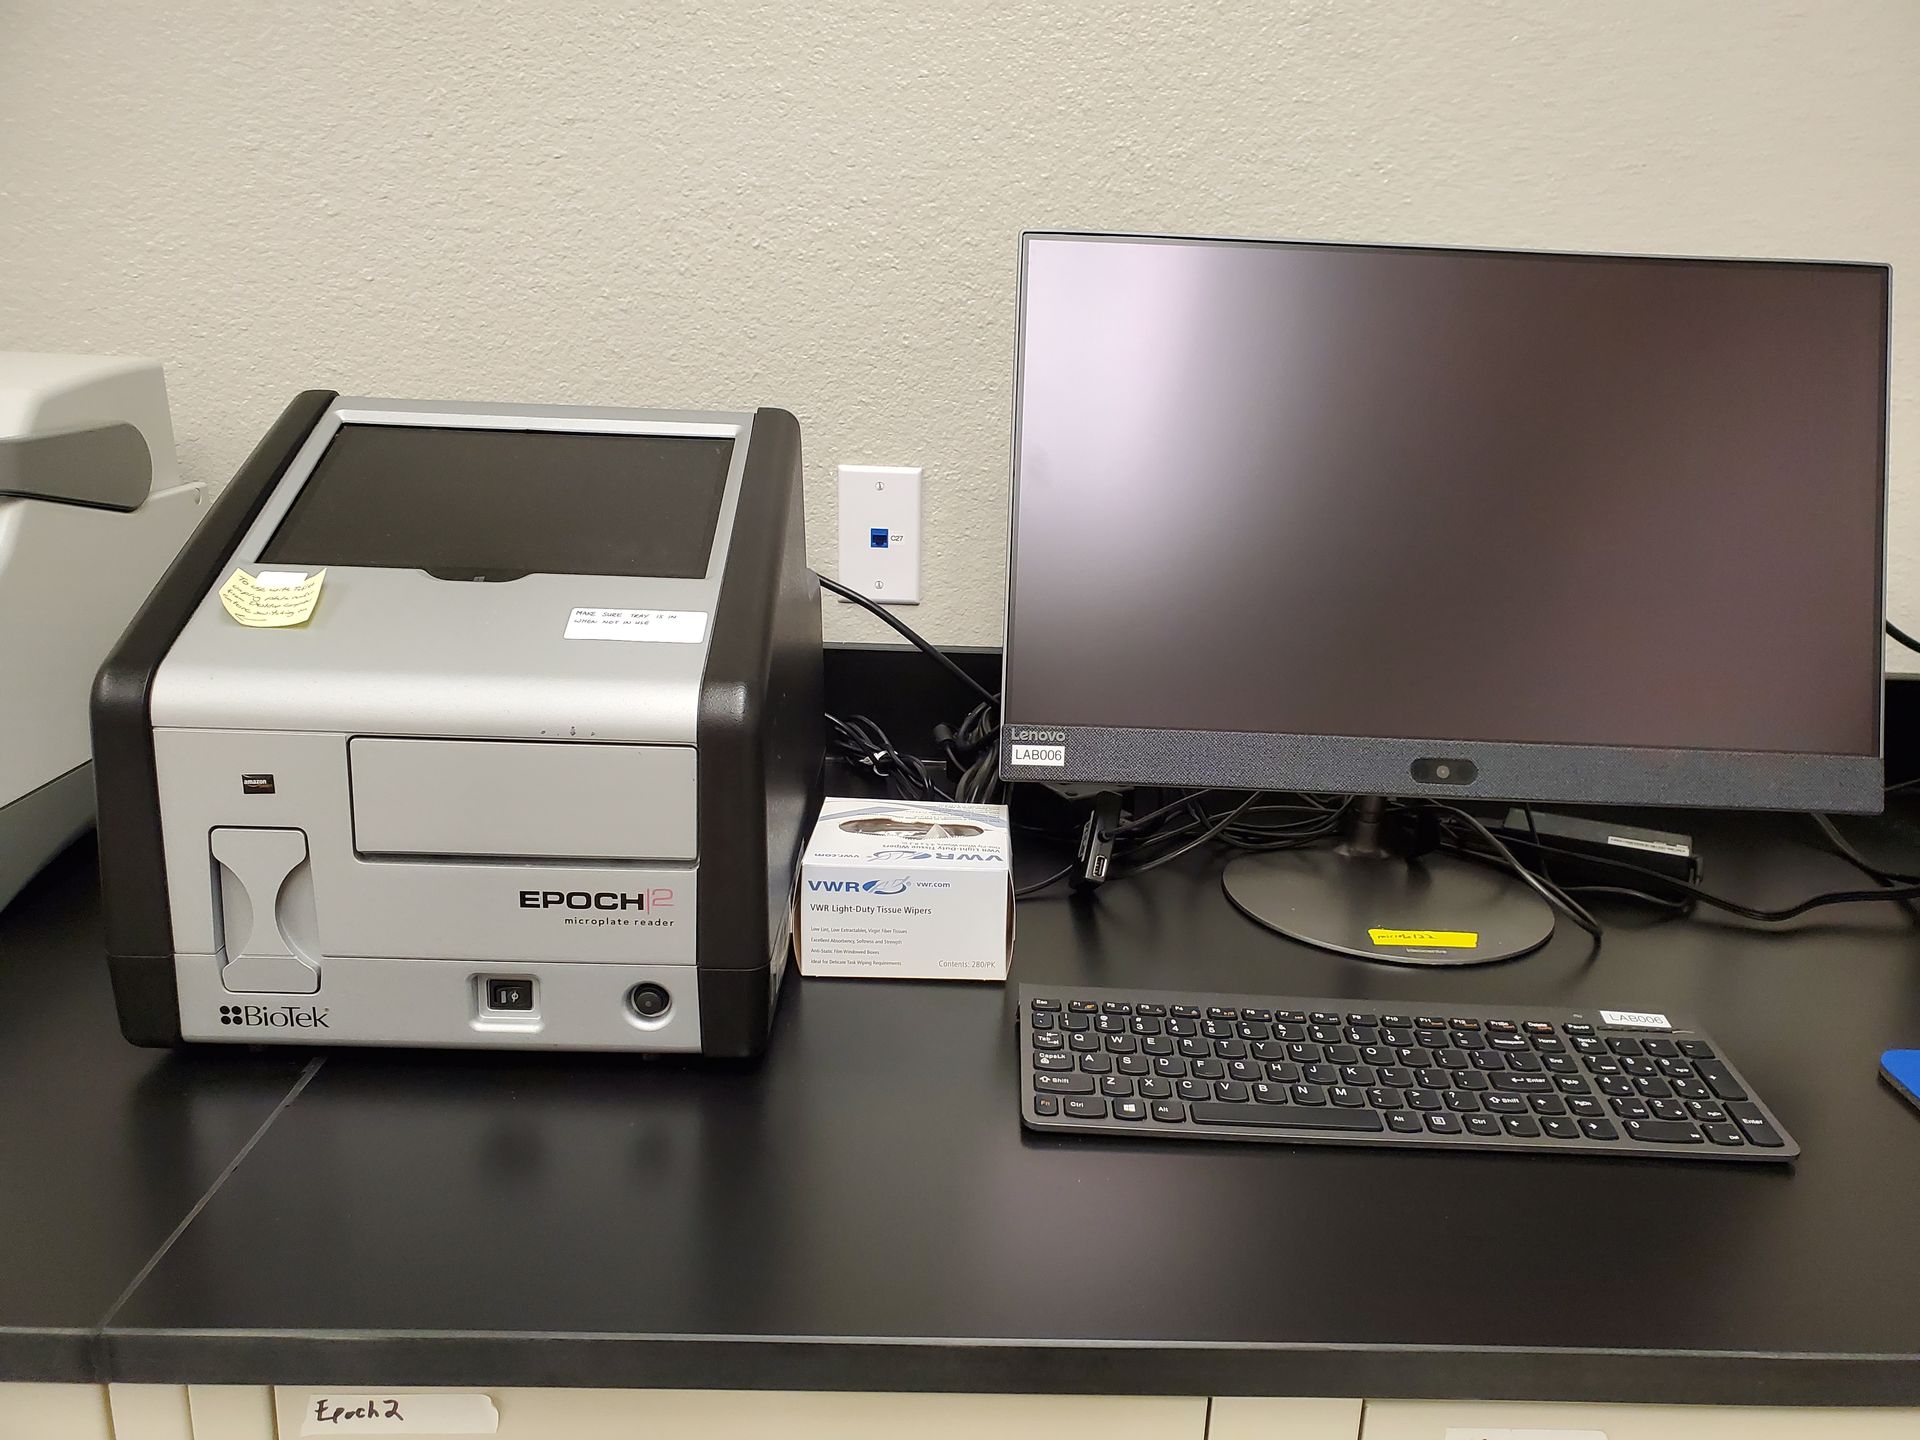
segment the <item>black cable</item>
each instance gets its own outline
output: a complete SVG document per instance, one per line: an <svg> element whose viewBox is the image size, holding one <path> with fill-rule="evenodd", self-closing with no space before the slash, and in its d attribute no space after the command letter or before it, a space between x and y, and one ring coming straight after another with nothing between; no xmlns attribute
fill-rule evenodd
<svg viewBox="0 0 1920 1440"><path fill-rule="evenodd" d="M1811 910L1839 904L1898 901L1920 898L1920 886L1833 892L1817 895L1792 906L1771 910L1748 906L1726 899L1647 867L1606 856L1569 850L1546 843L1541 849L1651 880L1697 902L1761 923L1778 923L1797 918Z"/></svg>
<svg viewBox="0 0 1920 1440"><path fill-rule="evenodd" d="M1159 867L1203 845L1217 836L1260 798L1261 792L1251 792L1240 805L1219 819L1217 823L1186 843L1147 860L1130 865L1114 877L1119 879L1129 878Z"/></svg>
<svg viewBox="0 0 1920 1440"><path fill-rule="evenodd" d="M1013 893L1016 899L1029 897L1058 883L1073 873L1076 868L1072 863L1041 880L1015 889Z"/></svg>
<svg viewBox="0 0 1920 1440"><path fill-rule="evenodd" d="M1920 641L1889 620L1885 622L1885 630L1887 635L1899 644L1910 650L1920 653Z"/></svg>
<svg viewBox="0 0 1920 1440"><path fill-rule="evenodd" d="M1883 886L1908 885L1920 884L1920 876L1885 870L1870 861L1847 840L1830 817L1824 814L1814 814L1812 818L1841 857Z"/></svg>
<svg viewBox="0 0 1920 1440"><path fill-rule="evenodd" d="M1504 843L1477 817L1458 807L1440 804L1436 807L1463 820L1532 888L1554 908L1563 912L1591 936L1598 947L1603 937L1599 922L1581 905L1557 885L1538 876L1524 866Z"/></svg>
<svg viewBox="0 0 1920 1440"><path fill-rule="evenodd" d="M998 696L977 681L942 651L880 605L837 581L814 573L822 587L839 596L866 609L951 673L957 679L988 703L998 705Z"/></svg>

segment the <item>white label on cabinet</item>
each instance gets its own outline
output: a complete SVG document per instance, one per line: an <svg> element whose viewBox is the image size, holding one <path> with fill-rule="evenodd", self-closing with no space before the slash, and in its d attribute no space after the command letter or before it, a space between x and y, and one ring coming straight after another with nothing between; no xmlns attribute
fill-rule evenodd
<svg viewBox="0 0 1920 1440"><path fill-rule="evenodd" d="M307 1397L300 1434L304 1437L339 1435L392 1435L453 1436L497 1434L500 1419L491 1397L482 1393L432 1393L424 1394L360 1392L337 1394L311 1394Z"/></svg>
<svg viewBox="0 0 1920 1440"><path fill-rule="evenodd" d="M566 639L610 640L640 642L699 644L705 639L708 616L706 612L577 607L571 610L564 634Z"/></svg>

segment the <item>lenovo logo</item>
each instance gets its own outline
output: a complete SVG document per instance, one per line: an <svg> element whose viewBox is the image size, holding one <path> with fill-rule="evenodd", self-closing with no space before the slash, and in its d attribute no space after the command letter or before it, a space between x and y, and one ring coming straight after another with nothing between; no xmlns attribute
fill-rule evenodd
<svg viewBox="0 0 1920 1440"><path fill-rule="evenodd" d="M673 891L662 887L640 892L537 891L525 890L519 892L519 908L615 911L632 910L644 911L669 907L673 904Z"/></svg>

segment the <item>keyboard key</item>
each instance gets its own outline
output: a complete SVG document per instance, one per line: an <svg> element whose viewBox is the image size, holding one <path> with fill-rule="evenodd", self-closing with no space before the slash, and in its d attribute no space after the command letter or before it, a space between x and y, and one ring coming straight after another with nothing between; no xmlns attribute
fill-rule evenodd
<svg viewBox="0 0 1920 1440"><path fill-rule="evenodd" d="M1656 1037L1646 1039L1641 1042L1644 1053L1650 1056L1664 1058L1677 1056L1679 1053L1677 1045L1670 1039Z"/></svg>
<svg viewBox="0 0 1920 1440"><path fill-rule="evenodd" d="M1424 1111L1436 1111L1443 1107L1440 1092L1430 1088L1415 1088L1407 1091L1405 1095L1405 1102L1409 1108Z"/></svg>
<svg viewBox="0 0 1920 1440"><path fill-rule="evenodd" d="M1717 1061L1702 1061L1696 1067L1700 1078L1710 1087L1716 1097L1723 1101L1745 1101L1749 1098L1745 1090L1724 1064Z"/></svg>
<svg viewBox="0 0 1920 1440"><path fill-rule="evenodd" d="M1583 1077L1575 1075L1555 1075L1553 1079L1555 1089L1562 1094L1577 1095L1591 1094L1591 1088Z"/></svg>
<svg viewBox="0 0 1920 1440"><path fill-rule="evenodd" d="M1403 1066L1389 1066L1379 1069L1378 1076L1380 1083L1384 1085L1404 1089L1412 1086L1417 1082L1413 1070Z"/></svg>
<svg viewBox="0 0 1920 1440"><path fill-rule="evenodd" d="M1384 1119L1388 1128L1398 1134L1420 1133L1423 1129L1419 1116L1402 1111L1386 1113Z"/></svg>
<svg viewBox="0 0 1920 1440"><path fill-rule="evenodd" d="M1209 1019L1202 1023L1200 1028L1202 1036L1214 1040L1230 1038L1235 1035L1235 1026L1227 1021L1216 1019Z"/></svg>
<svg viewBox="0 0 1920 1440"><path fill-rule="evenodd" d="M1241 1039L1249 1041L1267 1040L1271 1034L1271 1025L1242 1020L1235 1025L1235 1034Z"/></svg>
<svg viewBox="0 0 1920 1440"><path fill-rule="evenodd" d="M1265 1061L1276 1061L1285 1059L1287 1052L1285 1045L1277 1041L1268 1040L1251 1044L1251 1053L1255 1058Z"/></svg>
<svg viewBox="0 0 1920 1440"><path fill-rule="evenodd" d="M1135 1013L1140 1016L1163 1017L1168 1013L1164 1005L1149 1003L1141 1003L1135 1005Z"/></svg>
<svg viewBox="0 0 1920 1440"><path fill-rule="evenodd" d="M1103 1054L1088 1054L1080 1056L1079 1067L1084 1074L1106 1074L1112 1071L1112 1058Z"/></svg>
<svg viewBox="0 0 1920 1440"><path fill-rule="evenodd" d="M1167 1123L1177 1123L1185 1120L1185 1106L1177 1101L1160 1100L1153 1103L1151 1108L1153 1117L1156 1121Z"/></svg>
<svg viewBox="0 0 1920 1440"><path fill-rule="evenodd" d="M1328 1098L1333 1105L1351 1108L1366 1104L1363 1092L1355 1087L1340 1084L1328 1087L1327 1092Z"/></svg>
<svg viewBox="0 0 1920 1440"><path fill-rule="evenodd" d="M1229 1078L1245 1083L1251 1083L1264 1078L1264 1067L1255 1061L1246 1059L1237 1059L1228 1064Z"/></svg>
<svg viewBox="0 0 1920 1440"><path fill-rule="evenodd" d="M1072 1056L1065 1054L1041 1052L1034 1056L1033 1063L1036 1070L1057 1072L1062 1071L1071 1072L1075 1067L1075 1062Z"/></svg>
<svg viewBox="0 0 1920 1440"><path fill-rule="evenodd" d="M1094 1077L1083 1075L1063 1075L1037 1071L1033 1078L1035 1091L1065 1094L1092 1094L1095 1088Z"/></svg>
<svg viewBox="0 0 1920 1440"><path fill-rule="evenodd" d="M1529 1020L1524 1022L1522 1028L1528 1033L1534 1035L1552 1035L1555 1027L1549 1022L1537 1020ZM1571 1034L1575 1027L1569 1025L1568 1029Z"/></svg>
<svg viewBox="0 0 1920 1440"><path fill-rule="evenodd" d="M1056 998L1034 998L1030 1003L1031 1010L1038 1012L1058 1012L1061 1008L1061 1002Z"/></svg>
<svg viewBox="0 0 1920 1440"><path fill-rule="evenodd" d="M1674 1096L1683 1100L1698 1102L1714 1099L1711 1091L1698 1081L1676 1079L1670 1083Z"/></svg>
<svg viewBox="0 0 1920 1440"><path fill-rule="evenodd" d="M1132 1076L1143 1076L1152 1072L1148 1057L1134 1054L1120 1056L1115 1063L1116 1069L1120 1074Z"/></svg>
<svg viewBox="0 0 1920 1440"><path fill-rule="evenodd" d="M1375 1026L1380 1022L1376 1014L1365 1012L1352 1012L1347 1015L1347 1023L1357 1026Z"/></svg>
<svg viewBox="0 0 1920 1440"><path fill-rule="evenodd" d="M1107 1101L1098 1097L1072 1097L1066 1100L1064 1107L1065 1114L1071 1117L1088 1119L1103 1118L1107 1115Z"/></svg>
<svg viewBox="0 0 1920 1440"><path fill-rule="evenodd" d="M1056 1116L1059 1112L1059 1099L1054 1095L1039 1094L1034 1097L1034 1112L1039 1115L1046 1116ZM1738 1140L1737 1129L1735 1135Z"/></svg>
<svg viewBox="0 0 1920 1440"><path fill-rule="evenodd" d="M1359 1049L1353 1045L1344 1043L1335 1043L1327 1046L1325 1050L1325 1058L1328 1062L1338 1065L1345 1065L1359 1063Z"/></svg>
<svg viewBox="0 0 1920 1440"><path fill-rule="evenodd" d="M1173 1016L1188 1019L1195 1019L1199 1017L1200 1011L1197 1007L1179 1004L1169 1006L1169 1014Z"/></svg>
<svg viewBox="0 0 1920 1440"><path fill-rule="evenodd" d="M1558 1139L1578 1139L1581 1133L1577 1122L1565 1116L1549 1116L1541 1120L1541 1130L1548 1136Z"/></svg>
<svg viewBox="0 0 1920 1440"><path fill-rule="evenodd" d="M1125 1055L1136 1053L1139 1048L1139 1041L1131 1034L1113 1034L1105 1036L1104 1047L1108 1054Z"/></svg>
<svg viewBox="0 0 1920 1440"><path fill-rule="evenodd" d="M1311 1107L1325 1105L1325 1091L1318 1085L1302 1083L1290 1087L1290 1100L1294 1105Z"/></svg>
<svg viewBox="0 0 1920 1440"><path fill-rule="evenodd" d="M1263 1023L1272 1021L1273 1016L1270 1010L1263 1008L1242 1007L1241 1014L1243 1020Z"/></svg>
<svg viewBox="0 0 1920 1440"><path fill-rule="evenodd" d="M1601 1117L1601 1119L1584 1119L1579 1122L1581 1133L1590 1139L1608 1141L1618 1138L1618 1133L1613 1125Z"/></svg>
<svg viewBox="0 0 1920 1440"><path fill-rule="evenodd" d="M1265 1068L1267 1080L1285 1084L1301 1082L1304 1073L1302 1067L1290 1061L1280 1061L1267 1064Z"/></svg>
<svg viewBox="0 0 1920 1440"><path fill-rule="evenodd" d="M1056 1030L1056 1017L1051 1011L1040 1011L1029 1017L1029 1025L1031 1030L1035 1032L1051 1032Z"/></svg>
<svg viewBox="0 0 1920 1440"><path fill-rule="evenodd" d="M1507 1134L1517 1137L1536 1137L1540 1134L1539 1123L1530 1116L1509 1116L1502 1117L1502 1124Z"/></svg>
<svg viewBox="0 0 1920 1440"><path fill-rule="evenodd" d="M1502 1115L1527 1113L1528 1107L1524 1097L1499 1094L1487 1094L1482 1101L1484 1110Z"/></svg>
<svg viewBox="0 0 1920 1440"><path fill-rule="evenodd" d="M1187 1062L1180 1056L1156 1056L1153 1060L1153 1068L1156 1075L1169 1078L1185 1077L1188 1072Z"/></svg>
<svg viewBox="0 0 1920 1440"><path fill-rule="evenodd" d="M1137 1088L1140 1096L1151 1100L1169 1098L1173 1092L1171 1081L1158 1077L1150 1077L1140 1081Z"/></svg>
<svg viewBox="0 0 1920 1440"><path fill-rule="evenodd" d="M1741 1147L1745 1142L1739 1125L1723 1122L1709 1122L1701 1126L1709 1141L1716 1145L1728 1147Z"/></svg>
<svg viewBox="0 0 1920 1440"><path fill-rule="evenodd" d="M1626 1120L1622 1121L1626 1134L1632 1139L1657 1143L1693 1145L1702 1143L1702 1134L1693 1124L1684 1122L1669 1122L1649 1119L1645 1120Z"/></svg>
<svg viewBox="0 0 1920 1440"><path fill-rule="evenodd" d="M1223 1079L1226 1075L1225 1063L1217 1059L1208 1058L1194 1061L1191 1066L1191 1074L1198 1078L1212 1080Z"/></svg>
<svg viewBox="0 0 1920 1440"><path fill-rule="evenodd" d="M1715 1101L1691 1101L1686 1105L1690 1117L1697 1122L1705 1123L1710 1122L1719 1123L1728 1121L1727 1112Z"/></svg>
<svg viewBox="0 0 1920 1440"><path fill-rule="evenodd" d="M1208 1100L1212 1098L1212 1090L1209 1082L1190 1079L1182 1079L1176 1083L1176 1094L1181 1100L1188 1101Z"/></svg>
<svg viewBox="0 0 1920 1440"><path fill-rule="evenodd" d="M1515 1034L1518 1028L1514 1022L1508 1020L1495 1019L1486 1021L1485 1028L1489 1034ZM1551 1027L1548 1027L1548 1033L1551 1033Z"/></svg>
<svg viewBox="0 0 1920 1440"><path fill-rule="evenodd" d="M1477 1092L1482 1092L1491 1088L1488 1078L1482 1073L1475 1071L1454 1072L1453 1078L1455 1088Z"/></svg>
<svg viewBox="0 0 1920 1440"><path fill-rule="evenodd" d="M1213 1041L1212 1052L1215 1057L1223 1059L1236 1059L1246 1057L1250 1051L1246 1040L1232 1039Z"/></svg>
<svg viewBox="0 0 1920 1440"><path fill-rule="evenodd" d="M1280 1010L1276 1009L1274 1018L1277 1023L1305 1024L1307 1019L1305 1012L1294 1010Z"/></svg>
<svg viewBox="0 0 1920 1440"><path fill-rule="evenodd" d="M1166 1021L1165 1033L1176 1038L1191 1038L1199 1035L1199 1025L1192 1020L1175 1017Z"/></svg>
<svg viewBox="0 0 1920 1440"><path fill-rule="evenodd" d="M1648 1108L1653 1119L1665 1121L1683 1121L1690 1118L1685 1106L1677 1100L1669 1099L1655 1099L1649 1103Z"/></svg>
<svg viewBox="0 0 1920 1440"><path fill-rule="evenodd" d="M1111 1098L1131 1096L1134 1092L1134 1082L1127 1077L1119 1075L1108 1075L1100 1081L1100 1093Z"/></svg>
<svg viewBox="0 0 1920 1440"><path fill-rule="evenodd" d="M1284 1104L1289 1100L1288 1087L1268 1082L1259 1082L1250 1087L1255 1102L1266 1104Z"/></svg>
<svg viewBox="0 0 1920 1440"><path fill-rule="evenodd" d="M1068 1010L1075 1013L1089 1014L1096 1013L1099 1008L1098 1003L1090 1000L1076 999L1068 1002Z"/></svg>
<svg viewBox="0 0 1920 1440"><path fill-rule="evenodd" d="M1076 1013L1068 1013L1060 1017L1060 1028L1069 1032L1086 1032L1091 1030L1092 1022L1090 1017L1084 1014Z"/></svg>
<svg viewBox="0 0 1920 1440"><path fill-rule="evenodd" d="M1581 1074L1581 1068L1571 1057L1555 1054L1549 1054L1542 1057L1543 1066L1549 1074Z"/></svg>
<svg viewBox="0 0 1920 1440"><path fill-rule="evenodd" d="M1407 1028L1411 1027L1412 1021L1409 1016L1398 1014L1382 1014L1379 1023L1384 1026Z"/></svg>
<svg viewBox="0 0 1920 1440"><path fill-rule="evenodd" d="M1443 1093L1443 1102L1447 1111L1459 1113L1477 1111L1481 1109L1480 1101L1473 1093L1459 1090L1449 1090Z"/></svg>
<svg viewBox="0 0 1920 1440"><path fill-rule="evenodd" d="M1248 1086L1240 1082L1229 1080L1220 1080L1213 1083L1214 1098L1220 1101L1245 1103L1251 1098Z"/></svg>
<svg viewBox="0 0 1920 1440"><path fill-rule="evenodd" d="M1578 1022L1566 1023L1562 1028L1570 1036L1581 1036L1590 1037L1594 1035L1594 1028L1591 1024Z"/></svg>
<svg viewBox="0 0 1920 1440"><path fill-rule="evenodd" d="M1243 1125L1263 1128L1332 1131L1377 1132L1384 1128L1381 1118L1370 1110L1362 1109L1241 1106L1216 1103L1193 1105L1191 1119L1200 1124Z"/></svg>
<svg viewBox="0 0 1920 1440"><path fill-rule="evenodd" d="M1552 1090L1552 1078L1544 1074L1536 1075L1501 1073L1489 1076L1492 1087L1497 1090L1528 1093L1544 1093Z"/></svg>
<svg viewBox="0 0 1920 1440"><path fill-rule="evenodd" d="M1559 1095L1548 1094L1528 1096L1530 1107L1535 1114L1544 1115L1562 1115L1566 1113L1565 1103Z"/></svg>
<svg viewBox="0 0 1920 1440"><path fill-rule="evenodd" d="M1465 1115L1463 1122L1467 1133L1479 1136L1499 1136L1502 1132L1500 1122L1496 1117L1484 1114Z"/></svg>
<svg viewBox="0 0 1920 1440"><path fill-rule="evenodd" d="M1637 1093L1648 1098L1672 1098L1671 1085L1665 1079L1658 1077L1638 1077L1634 1081Z"/></svg>
<svg viewBox="0 0 1920 1440"><path fill-rule="evenodd" d="M1173 1055L1176 1048L1173 1039L1168 1036L1162 1035L1144 1038L1141 1042L1141 1048L1144 1053L1155 1056Z"/></svg>
<svg viewBox="0 0 1920 1440"><path fill-rule="evenodd" d="M1632 1083L1623 1076L1600 1076L1595 1082L1597 1087L1601 1092L1610 1096L1631 1096L1635 1094Z"/></svg>
<svg viewBox="0 0 1920 1440"><path fill-rule="evenodd" d="M1424 1115L1424 1121L1427 1129L1440 1134L1458 1134L1463 1132L1462 1123L1457 1116L1443 1111Z"/></svg>
<svg viewBox="0 0 1920 1440"><path fill-rule="evenodd" d="M1149 1112L1146 1102L1136 1099L1125 1099L1114 1102L1112 1113L1116 1119L1135 1121L1144 1120Z"/></svg>
<svg viewBox="0 0 1920 1440"><path fill-rule="evenodd" d="M1316 1024L1325 1025L1339 1025L1341 1018L1340 1014L1336 1012L1322 1011L1313 1011L1310 1016L1311 1021Z"/></svg>
<svg viewBox="0 0 1920 1440"><path fill-rule="evenodd" d="M1212 1021L1227 1021L1236 1020L1240 1017L1237 1008L1229 1007L1209 1006L1206 1011L1207 1018Z"/></svg>
<svg viewBox="0 0 1920 1440"><path fill-rule="evenodd" d="M1439 1029L1446 1027L1446 1021L1444 1017L1428 1015L1416 1017L1414 1024L1419 1028Z"/></svg>
<svg viewBox="0 0 1920 1440"><path fill-rule="evenodd" d="M1679 1041L1679 1049L1682 1055L1698 1060L1703 1059L1711 1060L1716 1058L1714 1050L1707 1042L1694 1040Z"/></svg>
<svg viewBox="0 0 1920 1440"><path fill-rule="evenodd" d="M1748 1142L1756 1146L1767 1148L1781 1148L1784 1143L1782 1138L1768 1122L1758 1106L1750 1103L1730 1103L1726 1107L1733 1120L1738 1123Z"/></svg>
<svg viewBox="0 0 1920 1440"><path fill-rule="evenodd" d="M1691 1079L1695 1073L1694 1068L1687 1060L1675 1057L1661 1058L1656 1062L1660 1073L1670 1079Z"/></svg>
<svg viewBox="0 0 1920 1440"><path fill-rule="evenodd" d="M1650 1115L1646 1102L1637 1099L1611 1100L1610 1105L1615 1114L1622 1119L1647 1119Z"/></svg>
<svg viewBox="0 0 1920 1440"><path fill-rule="evenodd" d="M1375 1086L1367 1089L1366 1094L1367 1104L1378 1110L1397 1110L1403 1107L1404 1101L1402 1092L1397 1089Z"/></svg>
<svg viewBox="0 0 1920 1440"><path fill-rule="evenodd" d="M1605 1110L1599 1102L1589 1097L1571 1097L1566 1102L1570 1115L1581 1118L1604 1118Z"/></svg>
<svg viewBox="0 0 1920 1440"><path fill-rule="evenodd" d="M1339 1068L1323 1061L1309 1064L1303 1067L1303 1078L1308 1083L1325 1086L1340 1082Z"/></svg>
<svg viewBox="0 0 1920 1440"><path fill-rule="evenodd" d="M1133 1034L1141 1036L1156 1036L1163 1033L1163 1023L1159 1018L1137 1015L1131 1020L1129 1028Z"/></svg>
<svg viewBox="0 0 1920 1440"><path fill-rule="evenodd" d="M1641 1041L1632 1037L1613 1036L1607 1039L1607 1047L1614 1054L1621 1057L1640 1056L1645 1053Z"/></svg>
<svg viewBox="0 0 1920 1440"><path fill-rule="evenodd" d="M1363 1089L1375 1084L1377 1080L1376 1072L1370 1066L1358 1064L1342 1065L1339 1072L1339 1083L1355 1086Z"/></svg>

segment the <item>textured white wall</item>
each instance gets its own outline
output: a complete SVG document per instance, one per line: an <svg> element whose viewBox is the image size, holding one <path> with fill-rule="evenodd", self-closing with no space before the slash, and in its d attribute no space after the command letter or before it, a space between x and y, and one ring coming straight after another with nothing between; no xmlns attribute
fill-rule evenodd
<svg viewBox="0 0 1920 1440"><path fill-rule="evenodd" d="M312 385L392 395L700 406L784 404L804 421L815 563L832 564L833 466L843 460L927 466L927 603L907 615L939 640L993 642L999 637L1016 234L1040 226L1574 248L1859 258L1920 266L1920 5L1908 0L1412 3L1030 3L1026 0L865 3L230 4L0 0L0 347L146 353L166 360L186 473L223 482L292 392ZM1920 322L1902 316L1895 339L1893 598L1895 615L1920 628ZM879 633L836 604L833 634Z"/></svg>

